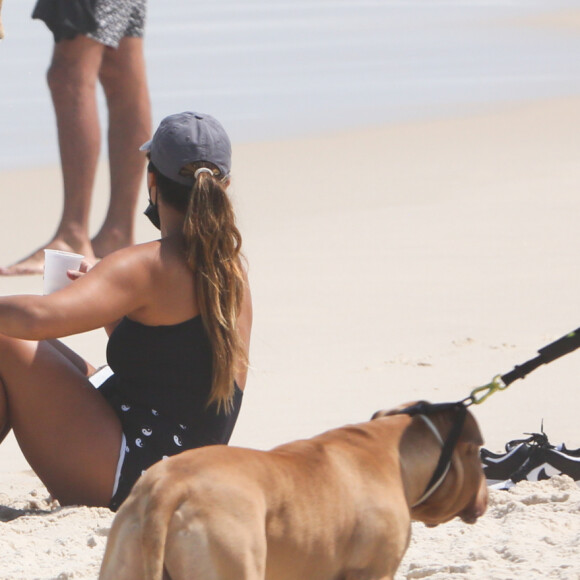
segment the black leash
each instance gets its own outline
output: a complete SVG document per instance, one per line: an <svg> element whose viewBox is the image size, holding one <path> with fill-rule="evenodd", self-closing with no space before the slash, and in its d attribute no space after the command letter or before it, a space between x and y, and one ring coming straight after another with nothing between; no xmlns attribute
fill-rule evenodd
<svg viewBox="0 0 580 580"><path fill-rule="evenodd" d="M462 402L468 406L472 404L480 404L496 391L505 389L516 380L523 378L541 365L548 364L561 357L574 351L580 347L580 327L557 340L538 350L538 356L520 365L516 365L513 370L503 375L498 375L487 385L474 389L470 395Z"/></svg>
<svg viewBox="0 0 580 580"><path fill-rule="evenodd" d="M445 477L450 467L452 455L459 439L464 425L468 407L473 404L480 404L496 391L505 389L516 380L521 379L540 366L551 362L580 348L580 327L574 331L538 350L538 356L520 365L516 365L513 370L503 375L498 375L487 385L474 389L469 397L461 401L450 403L431 404L426 402L420 402L400 412L412 416L419 415L425 417L444 410L453 410L456 414L451 431L443 443L441 454L436 468L423 494L413 507L425 501L439 486Z"/></svg>
<svg viewBox="0 0 580 580"><path fill-rule="evenodd" d="M401 412L412 416L420 415L427 417L440 411L449 410L453 410L456 414L454 422L451 430L443 444L441 454L436 468L421 497L412 507L415 507L427 499L439 486L447 474L450 467L452 456L462 431L467 413L467 406L462 400L461 402L432 404L425 402L421 402L405 409Z"/></svg>
<svg viewBox="0 0 580 580"><path fill-rule="evenodd" d="M519 366L516 365L512 371L501 376L501 379L506 386L518 379L522 379L528 374L543 364L548 364L561 357L572 352L580 347L580 327L572 332L552 343L538 350L539 356L526 362Z"/></svg>

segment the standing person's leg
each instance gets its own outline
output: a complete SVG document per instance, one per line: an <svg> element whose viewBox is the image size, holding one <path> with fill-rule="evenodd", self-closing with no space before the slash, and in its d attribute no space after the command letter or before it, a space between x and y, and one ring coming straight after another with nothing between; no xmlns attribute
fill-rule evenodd
<svg viewBox="0 0 580 580"><path fill-rule="evenodd" d="M138 148L151 137L151 108L146 76L146 71L142 38L124 37L120 42L117 49L106 49L100 71L99 78L104 90L107 102L109 118L108 140L111 187L110 203L104 224L93 240L93 252L98 257L102 257L115 250L134 243L134 223L137 203L141 185L145 171L145 157Z"/></svg>
<svg viewBox="0 0 580 580"><path fill-rule="evenodd" d="M62 345L57 348L48 341L37 342L15 339L0 335L0 433L12 429L28 462L55 498L63 504L77 504L107 506L112 494L122 438L121 426L118 417L102 396L88 381L87 375L93 368Z"/></svg>
<svg viewBox="0 0 580 580"><path fill-rule="evenodd" d="M62 40L55 45L52 61L47 76L56 115L64 191L64 202L61 220L53 239L29 256L7 268L0 268L0 275L42 274L44 262L44 248L52 248L81 253L91 261L94 257L89 237L89 215L94 181L100 149L100 131L96 99L96 85L105 47L101 44L84 36L78 36L71 40Z"/></svg>

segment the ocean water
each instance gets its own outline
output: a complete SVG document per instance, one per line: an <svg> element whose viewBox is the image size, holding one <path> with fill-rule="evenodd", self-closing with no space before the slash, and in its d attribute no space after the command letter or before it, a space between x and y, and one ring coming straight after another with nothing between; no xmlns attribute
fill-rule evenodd
<svg viewBox="0 0 580 580"><path fill-rule="evenodd" d="M580 93L580 33L562 28L522 24L522 20L580 7L580 0L448 0L208 0L150 0L145 48L155 123L168 113L189 109L212 113L223 122L235 142L292 137L412 119L449 115L495 103L576 94ZM2 11L7 37L0 44L0 169L58 162L54 116L44 77L52 49L52 36L42 22L30 20L34 0L7 0ZM104 98L99 94L101 120L106 121Z"/></svg>

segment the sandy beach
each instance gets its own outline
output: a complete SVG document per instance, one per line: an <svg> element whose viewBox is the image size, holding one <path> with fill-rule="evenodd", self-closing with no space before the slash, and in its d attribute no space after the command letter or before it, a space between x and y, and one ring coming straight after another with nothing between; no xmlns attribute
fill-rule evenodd
<svg viewBox="0 0 580 580"><path fill-rule="evenodd" d="M251 373L243 407L231 444L265 449L338 426L367 420L374 411L411 400L452 401L464 398L475 388L535 356L536 350L579 326L577 300L580 278L577 263L580 168L580 97L486 106L479 113L436 120L397 124L294 140L234 144L233 192L249 264L255 307ZM432 529L414 524L412 544L396 578L580 579L580 488L563 476L538 484L522 483L509 492L492 492L489 512L472 527L457 521ZM10 437L0 448L0 579L96 579L112 516L108 510L55 506ZM553 443L565 442L570 449L580 447L577 396L580 354L572 354L536 371L473 409L490 450L500 451L506 442L543 427ZM9 263L47 240L59 213L59 169L53 167L2 172L4 199L10 194L10 221L4 220L0 263ZM105 333L96 332L64 339L94 364L104 363ZM0 278L1 293L41 293L42 277ZM102 167L95 197L95 227L106 208L106 167ZM145 218L139 220L138 241L150 239L155 233Z"/></svg>

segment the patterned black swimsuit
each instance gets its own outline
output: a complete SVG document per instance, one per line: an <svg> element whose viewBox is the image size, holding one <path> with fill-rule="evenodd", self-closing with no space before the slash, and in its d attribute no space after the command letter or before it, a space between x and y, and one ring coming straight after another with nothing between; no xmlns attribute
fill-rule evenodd
<svg viewBox="0 0 580 580"><path fill-rule="evenodd" d="M110 504L111 509L116 510L128 495L133 485L143 471L158 461L185 450L212 444L226 444L230 438L242 403L242 392L236 385L233 411L227 416L223 411L218 414L215 406L205 407L211 387L212 367L211 347L200 316L179 324L168 326L148 326L126 318L122 320L111 335L107 347L107 361L114 373L99 389L120 418L125 438L125 446L121 453L117 486Z"/></svg>

